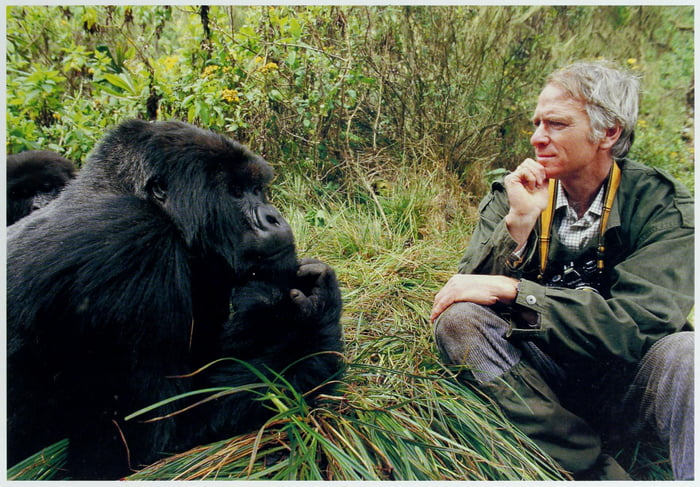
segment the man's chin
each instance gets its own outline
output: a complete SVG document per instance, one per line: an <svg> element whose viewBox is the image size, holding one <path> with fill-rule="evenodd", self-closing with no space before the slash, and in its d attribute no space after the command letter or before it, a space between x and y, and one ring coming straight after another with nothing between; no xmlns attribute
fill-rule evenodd
<svg viewBox="0 0 700 487"><path fill-rule="evenodd" d="M545 177L548 179L559 179L561 175L561 172L558 167L552 166L551 163L549 166L545 165L544 164Z"/></svg>

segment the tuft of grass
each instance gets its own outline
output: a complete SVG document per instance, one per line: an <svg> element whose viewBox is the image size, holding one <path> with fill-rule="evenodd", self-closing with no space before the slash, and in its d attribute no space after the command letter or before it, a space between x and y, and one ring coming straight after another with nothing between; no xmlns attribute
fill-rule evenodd
<svg viewBox="0 0 700 487"><path fill-rule="evenodd" d="M67 460L67 454L68 440L64 439L49 446L43 450L8 469L7 476L7 480L51 480L63 478L66 474L65 467Z"/></svg>
<svg viewBox="0 0 700 487"><path fill-rule="evenodd" d="M325 397L314 409L308 410L296 399L280 394L276 403L280 406L273 418L257 431L165 459L133 475L130 479L189 480L218 479L313 480L481 480L565 479L566 475L514 428L476 391L459 383L437 365L419 375L372 365L352 363L337 396ZM403 348L398 337L384 343Z"/></svg>

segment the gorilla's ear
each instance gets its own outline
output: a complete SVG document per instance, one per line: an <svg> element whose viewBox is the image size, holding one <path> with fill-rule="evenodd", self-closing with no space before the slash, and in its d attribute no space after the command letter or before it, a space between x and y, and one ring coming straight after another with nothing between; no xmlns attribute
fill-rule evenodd
<svg viewBox="0 0 700 487"><path fill-rule="evenodd" d="M146 190L149 196L156 200L160 205L164 204L167 198L167 186L158 178L156 177L149 180L146 185Z"/></svg>

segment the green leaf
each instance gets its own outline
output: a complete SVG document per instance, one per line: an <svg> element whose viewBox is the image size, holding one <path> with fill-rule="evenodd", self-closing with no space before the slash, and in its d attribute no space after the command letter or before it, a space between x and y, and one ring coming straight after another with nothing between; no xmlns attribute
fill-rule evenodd
<svg viewBox="0 0 700 487"><path fill-rule="evenodd" d="M123 74L118 75L107 73L103 74L103 79L105 80L113 86L120 90L125 91L132 95L135 94L135 91L129 80L125 78Z"/></svg>

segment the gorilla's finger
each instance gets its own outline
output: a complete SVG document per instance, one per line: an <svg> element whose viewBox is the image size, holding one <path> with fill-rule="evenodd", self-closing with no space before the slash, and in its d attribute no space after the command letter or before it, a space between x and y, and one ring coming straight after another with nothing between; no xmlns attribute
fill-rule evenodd
<svg viewBox="0 0 700 487"><path fill-rule="evenodd" d="M311 299L304 294L301 290L297 289L292 289L290 292L290 297L294 303L304 315L310 315L314 314L316 306L315 300Z"/></svg>
<svg viewBox="0 0 700 487"><path fill-rule="evenodd" d="M322 263L315 263L313 264L308 264L303 266L298 269L297 274L299 285L304 288L310 287L325 286L334 279L329 272L332 272L326 264Z"/></svg>
<svg viewBox="0 0 700 487"><path fill-rule="evenodd" d="M299 266L302 266L315 263L322 263L322 261L318 259L306 257L299 260Z"/></svg>
<svg viewBox="0 0 700 487"><path fill-rule="evenodd" d="M328 271L331 268L326 264L319 261L315 261L317 262L307 263L300 266L297 271L297 276L303 278L311 275L316 276L320 275Z"/></svg>

